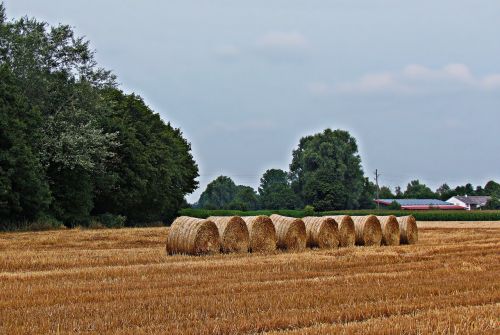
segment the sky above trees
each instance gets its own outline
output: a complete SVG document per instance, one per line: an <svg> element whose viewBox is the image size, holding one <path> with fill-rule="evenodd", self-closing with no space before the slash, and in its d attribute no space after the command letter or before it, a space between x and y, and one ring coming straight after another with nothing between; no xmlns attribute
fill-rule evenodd
<svg viewBox="0 0 500 335"><path fill-rule="evenodd" d="M115 72L124 90L138 92L152 108L183 131L193 147L194 156L200 167L200 189L188 199L194 202L212 179L221 174L232 177L236 183L257 187L263 172L270 167L288 170L294 150L302 136L319 132L326 128L346 129L357 139L365 173L370 176L376 167L382 172L381 185L404 186L412 179L419 179L434 189L446 181L451 186L468 182L482 185L490 179L500 179L500 141L497 134L500 121L500 41L498 37L500 4L497 0L433 1L404 1L388 0L366 1L298 1L290 0L238 2L232 1L99 1L6 0L7 17L34 16L53 24L66 23L74 26L78 35L85 35L97 52L98 63Z"/></svg>

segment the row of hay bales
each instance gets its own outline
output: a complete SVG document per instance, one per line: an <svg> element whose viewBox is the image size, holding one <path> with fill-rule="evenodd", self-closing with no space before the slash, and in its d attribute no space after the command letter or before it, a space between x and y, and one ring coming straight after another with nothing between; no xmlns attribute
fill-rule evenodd
<svg viewBox="0 0 500 335"><path fill-rule="evenodd" d="M415 218L411 216L400 217L390 216L344 216L306 217L301 219L275 215L270 216L228 217L210 217L206 219L201 219L189 217L180 217L176 219L169 230L166 249L168 254L191 254L196 255L222 252L226 253L235 252L271 252L277 249L292 251L302 251L308 247L312 248L331 249L341 247L350 247L355 245L366 246L413 244L418 241L418 230Z"/></svg>

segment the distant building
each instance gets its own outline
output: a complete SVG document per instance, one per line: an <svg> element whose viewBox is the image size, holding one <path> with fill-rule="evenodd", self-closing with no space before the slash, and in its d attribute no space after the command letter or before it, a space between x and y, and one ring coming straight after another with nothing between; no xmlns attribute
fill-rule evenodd
<svg viewBox="0 0 500 335"><path fill-rule="evenodd" d="M485 206L486 206L487 202L492 198L489 196L470 196L464 195L466 196L455 196L449 199L448 202L458 206L460 206L467 210L471 210L480 209Z"/></svg>
<svg viewBox="0 0 500 335"><path fill-rule="evenodd" d="M430 210L434 209L447 210L461 210L465 209L464 207L440 200L436 199L377 199L374 201L382 207L388 207L392 202L396 202L400 205L402 210Z"/></svg>

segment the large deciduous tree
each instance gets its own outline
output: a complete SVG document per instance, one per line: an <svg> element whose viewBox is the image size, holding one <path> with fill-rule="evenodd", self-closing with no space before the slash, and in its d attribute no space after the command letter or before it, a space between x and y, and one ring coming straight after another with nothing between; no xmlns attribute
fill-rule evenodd
<svg viewBox="0 0 500 335"><path fill-rule="evenodd" d="M198 202L198 206L201 208L210 209L220 209L227 208L234 198L238 190L236 185L230 177L224 176L219 176L213 181L208 184L204 192L202 193Z"/></svg>
<svg viewBox="0 0 500 335"><path fill-rule="evenodd" d="M356 141L347 131L326 129L324 132L302 138L297 149L293 153L293 158L290 168L293 189L301 198L305 205L311 205L317 210L353 209L359 207L359 200L363 190L364 178Z"/></svg>
<svg viewBox="0 0 500 335"><path fill-rule="evenodd" d="M404 193L404 197L406 198L425 199L432 199L436 197L436 194L428 187L424 184L421 184L419 180L413 180L408 184L406 189Z"/></svg>
<svg viewBox="0 0 500 335"><path fill-rule="evenodd" d="M198 169L190 152L190 146L179 130L164 122L135 95L126 95L116 89L115 78L112 73L98 66L88 41L75 35L71 27L66 25L52 27L35 19L24 17L15 21L7 21L4 7L0 3L0 63L3 81L8 71L13 80L1 82L2 114L0 118L1 125L0 180L0 212L12 219L24 217L30 219L46 212L69 225L89 223L90 215L108 213L127 216L130 223L167 219L175 216L187 193L193 192L197 185Z"/></svg>
<svg viewBox="0 0 500 335"><path fill-rule="evenodd" d="M17 86L14 77L6 65L0 65L0 221L4 222L8 220L33 220L46 212L51 201L49 186L46 180L44 171L36 152L30 144L40 136L37 125L40 120L39 111L31 108Z"/></svg>

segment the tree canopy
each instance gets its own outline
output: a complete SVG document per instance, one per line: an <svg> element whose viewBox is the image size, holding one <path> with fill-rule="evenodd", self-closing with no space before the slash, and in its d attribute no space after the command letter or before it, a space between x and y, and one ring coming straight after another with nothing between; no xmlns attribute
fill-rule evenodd
<svg viewBox="0 0 500 335"><path fill-rule="evenodd" d="M299 196L304 204L311 205L317 210L353 209L359 207L359 202L365 182L361 166L361 162L356 141L347 131L326 129L324 132L302 138L297 149L293 153L293 158L290 167L290 171L292 182L292 187Z"/></svg>
<svg viewBox="0 0 500 335"><path fill-rule="evenodd" d="M115 76L109 71L99 67L88 41L75 35L72 28L67 25L50 26L46 23L27 17L11 21L7 20L4 7L0 3L0 124L0 217L1 221L18 220L33 220L46 215L56 218L68 225L87 224L92 216L104 214L125 215L129 224L170 219L176 214L185 196L197 187L198 168L192 157L189 143L184 139L181 131L164 122L135 94L125 94L117 89Z"/></svg>
<svg viewBox="0 0 500 335"><path fill-rule="evenodd" d="M294 209L300 207L300 199L292 190L289 178L288 173L279 169L270 169L265 172L260 180L259 194L260 196L261 206L266 209Z"/></svg>

